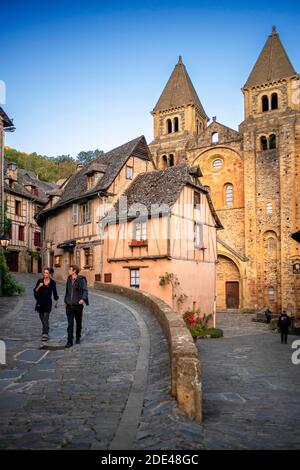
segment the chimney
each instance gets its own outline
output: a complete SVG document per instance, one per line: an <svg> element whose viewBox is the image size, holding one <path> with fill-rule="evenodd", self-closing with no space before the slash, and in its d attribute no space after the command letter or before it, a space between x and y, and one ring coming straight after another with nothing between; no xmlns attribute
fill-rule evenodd
<svg viewBox="0 0 300 470"><path fill-rule="evenodd" d="M82 163L78 163L76 167L76 172L80 171L84 166Z"/></svg>
<svg viewBox="0 0 300 470"><path fill-rule="evenodd" d="M14 182L17 182L18 176L18 170L17 166L15 162L10 162L7 166L6 173L5 177Z"/></svg>

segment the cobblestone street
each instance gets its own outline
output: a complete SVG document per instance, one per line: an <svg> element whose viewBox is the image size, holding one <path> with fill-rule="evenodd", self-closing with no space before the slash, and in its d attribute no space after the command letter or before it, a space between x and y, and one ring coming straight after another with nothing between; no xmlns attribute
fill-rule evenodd
<svg viewBox="0 0 300 470"><path fill-rule="evenodd" d="M127 298L90 289L90 305L84 312L82 343L68 350L63 349L66 339L66 321L63 306L63 286L59 284L60 308L51 313L50 350L40 350L41 325L34 307L32 291L37 275L16 275L26 287L25 298L1 299L0 320L0 338L5 340L8 352L7 366L0 369L0 449L112 449L117 448L150 449L209 449L236 448L243 449L300 448L300 367L291 363L291 341L297 337L289 337L289 345L282 345L278 335L269 331L266 326L253 323L248 316L219 317L219 325L224 328L226 338L215 340L202 340L197 343L203 368L204 396L204 423L200 424L191 421L178 410L175 400L169 395L170 381L168 347L159 326L151 312Z"/></svg>

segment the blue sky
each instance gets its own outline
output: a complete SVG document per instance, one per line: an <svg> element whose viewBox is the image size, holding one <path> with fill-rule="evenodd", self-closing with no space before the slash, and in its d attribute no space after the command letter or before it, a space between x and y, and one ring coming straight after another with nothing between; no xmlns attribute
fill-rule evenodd
<svg viewBox="0 0 300 470"><path fill-rule="evenodd" d="M37 2L28 0L9 2L1 5L0 53L0 79L5 81L7 90L6 103L3 107L14 120L17 129L15 133L7 136L6 144L21 150L49 155L71 154L75 156L79 151L98 148L106 151L144 133L149 143L152 139L152 118L150 114L180 54L209 117L216 115L219 121L235 129L243 119L243 97L240 89L245 82L274 24L296 70L300 71L299 25L300 21L300 4L298 0L284 2L275 0L242 2L156 0L148 1L56 0Z"/></svg>

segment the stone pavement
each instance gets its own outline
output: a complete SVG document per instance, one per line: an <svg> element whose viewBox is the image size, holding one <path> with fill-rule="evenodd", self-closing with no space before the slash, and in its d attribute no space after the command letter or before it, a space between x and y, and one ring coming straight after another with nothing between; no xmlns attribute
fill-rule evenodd
<svg viewBox="0 0 300 470"><path fill-rule="evenodd" d="M62 306L63 286L59 285L61 307L51 313L51 340L56 349L39 350L41 326L34 308L32 289L37 276L18 274L18 278L26 285L26 293L21 311L12 308L0 318L0 338L5 340L8 350L8 365L0 371L0 449L113 449L122 444L135 449L181 449L185 450L235 448L299 448L300 388L300 367L291 364L291 348L281 344L277 335L268 331L266 327L241 316L218 318L225 329L225 339L197 341L203 367L204 387L204 424L191 421L178 410L175 400L170 395L170 370L167 344L156 320L148 310L127 298L90 289L91 305L85 309L83 338L82 343L69 350L61 349L65 342L66 324L64 310ZM5 300L1 297L2 312ZM136 398L136 409L131 405ZM141 363L144 370L140 375ZM127 424L129 433L124 432Z"/></svg>

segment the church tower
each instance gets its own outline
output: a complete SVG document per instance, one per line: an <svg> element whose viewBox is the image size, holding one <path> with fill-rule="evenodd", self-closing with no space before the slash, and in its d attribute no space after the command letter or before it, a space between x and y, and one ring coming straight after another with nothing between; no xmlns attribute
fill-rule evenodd
<svg viewBox="0 0 300 470"><path fill-rule="evenodd" d="M178 61L157 103L152 112L154 123L154 140L150 145L150 149L157 167L158 168L165 168L186 161L186 149L188 142L203 132L207 125L208 118L194 88L185 66L180 55Z"/></svg>
<svg viewBox="0 0 300 470"><path fill-rule="evenodd" d="M299 88L300 78L291 63L274 26L242 90L244 95L245 121L239 126L243 138L244 178L245 198L245 254L249 259L250 264L247 279L247 297L249 305L259 308L267 304L274 312L287 308L292 313L300 310L300 274L296 274L295 267L300 260L300 252L296 242L289 236L300 228L300 96Z"/></svg>

